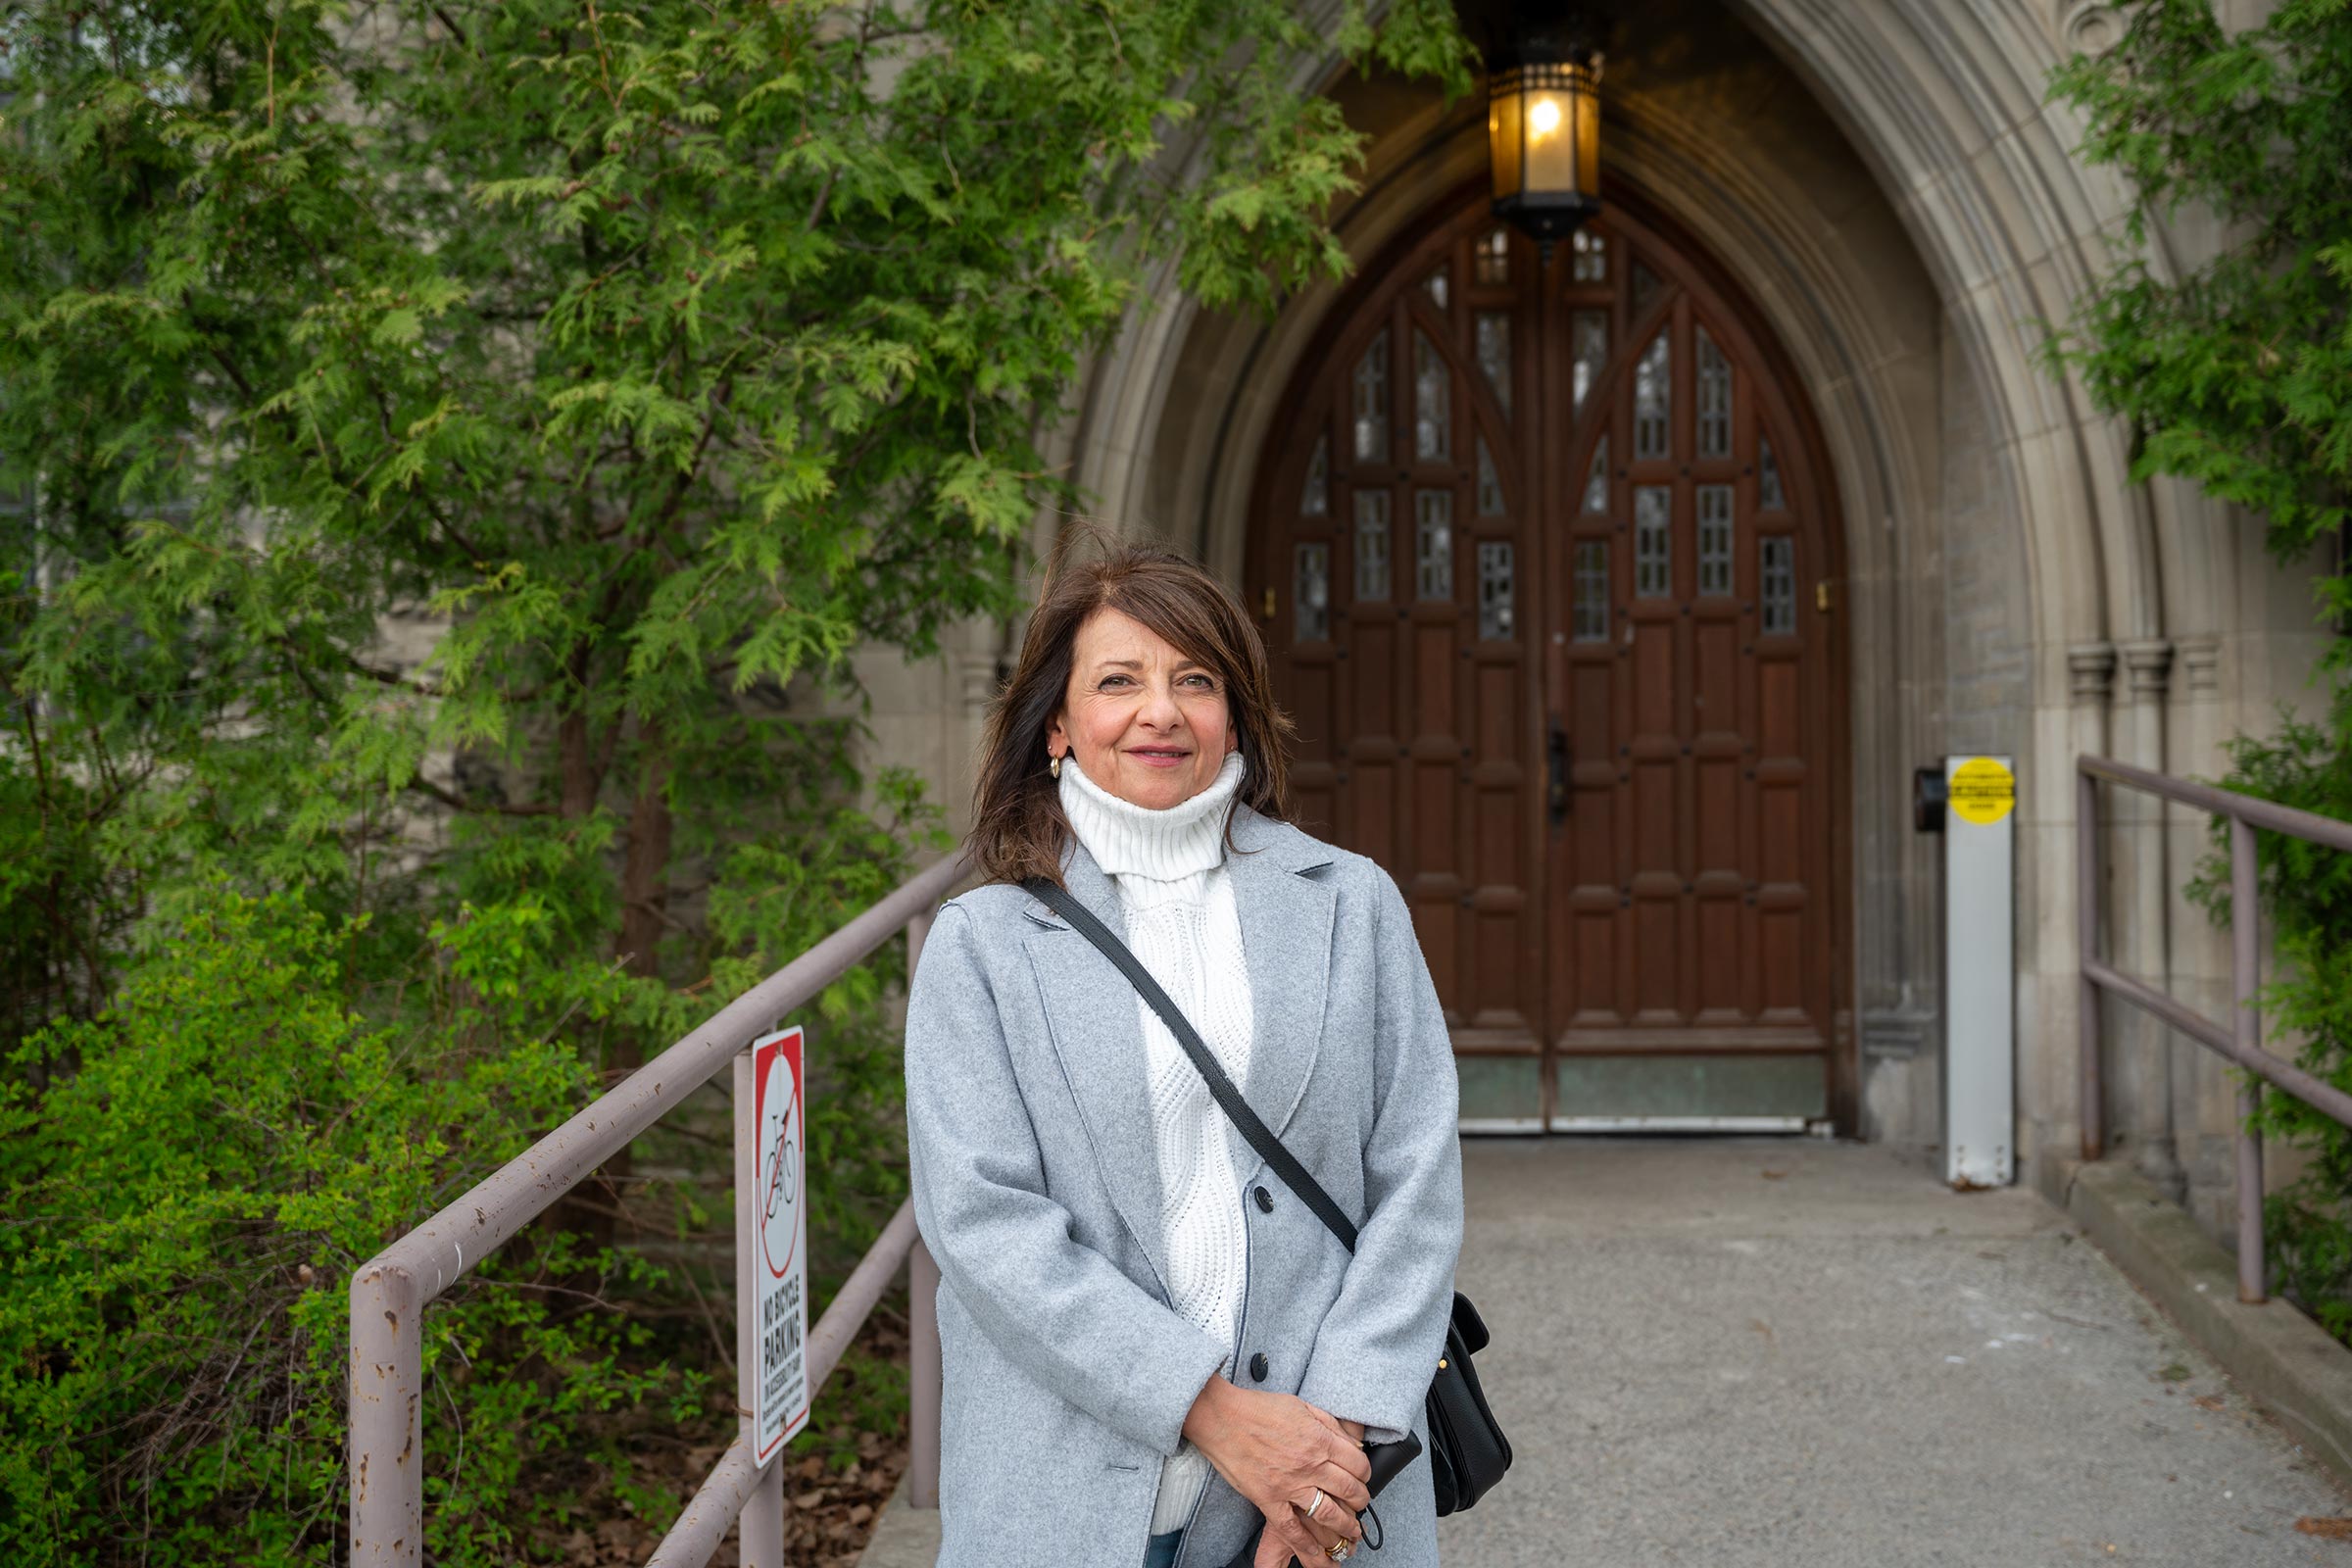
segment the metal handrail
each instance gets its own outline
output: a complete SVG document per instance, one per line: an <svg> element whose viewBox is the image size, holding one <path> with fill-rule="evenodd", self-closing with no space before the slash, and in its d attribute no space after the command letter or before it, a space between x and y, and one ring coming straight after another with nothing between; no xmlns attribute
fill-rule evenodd
<svg viewBox="0 0 2352 1568"><path fill-rule="evenodd" d="M935 908L969 869L961 850L917 875L729 1004L454 1202L404 1235L356 1271L351 1284L349 1449L353 1568L411 1568L421 1561L423 1525L421 1314L425 1305L732 1061L749 1062L747 1047L778 1018L805 1004L904 927L909 934L909 976ZM935 1497L938 1396L937 1346L928 1282L937 1278L914 1228L910 1206L903 1205L811 1332L807 1352L812 1397L903 1260L913 1270L915 1472L910 1482L920 1503ZM777 1564L781 1545L781 1465L754 1468L746 1436L738 1435L653 1558L668 1568L700 1568L739 1515L744 1519L744 1564Z"/></svg>
<svg viewBox="0 0 2352 1568"><path fill-rule="evenodd" d="M2102 991L2133 1004L2238 1066L2342 1123L2352 1126L2352 1097L2292 1064L2263 1051L2256 996L2261 986L2258 899L2259 864L2256 827L2329 848L2352 853L2352 823L2088 755L2078 759L2077 808L2079 980L2079 1064L2082 1158L2094 1162L2105 1154L2100 1047ZM2229 819L2230 848L2233 1022L2226 1027L2098 957L2100 863L2097 786L2103 780ZM2258 1305L2268 1299L2263 1209L2263 1147L2253 1123L2258 1104L2256 1088L2241 1081L2236 1090L2236 1164L2238 1295L2242 1302Z"/></svg>

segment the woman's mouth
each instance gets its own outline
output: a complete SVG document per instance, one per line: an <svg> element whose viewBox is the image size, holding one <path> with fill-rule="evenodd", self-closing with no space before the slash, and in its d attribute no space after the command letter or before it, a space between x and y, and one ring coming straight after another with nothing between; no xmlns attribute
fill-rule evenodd
<svg viewBox="0 0 2352 1568"><path fill-rule="evenodd" d="M1127 755L1149 765L1156 767L1173 767L1185 760L1190 754L1181 750L1165 748L1139 748L1130 750Z"/></svg>

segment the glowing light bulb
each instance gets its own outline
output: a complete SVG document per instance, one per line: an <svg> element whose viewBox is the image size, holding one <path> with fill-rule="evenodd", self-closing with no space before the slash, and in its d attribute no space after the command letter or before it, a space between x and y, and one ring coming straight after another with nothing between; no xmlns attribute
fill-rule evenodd
<svg viewBox="0 0 2352 1568"><path fill-rule="evenodd" d="M1550 98L1538 99L1533 107L1530 118L1531 127L1537 136L1546 136L1559 128L1561 113L1557 102Z"/></svg>

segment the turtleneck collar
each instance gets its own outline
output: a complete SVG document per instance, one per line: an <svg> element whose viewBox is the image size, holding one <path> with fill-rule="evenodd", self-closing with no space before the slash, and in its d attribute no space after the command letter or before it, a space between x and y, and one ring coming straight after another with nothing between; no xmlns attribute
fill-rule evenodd
<svg viewBox="0 0 2352 1568"><path fill-rule="evenodd" d="M1240 753L1228 753L1215 780L1196 795L1165 809L1151 809L1112 796L1085 775L1073 755L1064 759L1059 784L1059 801L1077 838L1107 876L1134 876L1156 882L1172 881L1208 870L1222 861L1228 810L1246 767Z"/></svg>

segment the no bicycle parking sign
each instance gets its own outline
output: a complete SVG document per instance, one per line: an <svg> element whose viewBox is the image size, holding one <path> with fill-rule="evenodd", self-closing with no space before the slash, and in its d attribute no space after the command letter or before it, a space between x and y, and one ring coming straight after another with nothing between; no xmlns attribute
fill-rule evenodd
<svg viewBox="0 0 2352 1568"><path fill-rule="evenodd" d="M810 1402L806 1361L807 1312L805 1278L807 1249L806 1150L804 1107L805 1063L803 1031L797 1025L753 1043L756 1145L752 1190L737 1198L751 1218L747 1230L755 1253L751 1270L754 1319L754 1459L760 1466L808 1424Z"/></svg>

